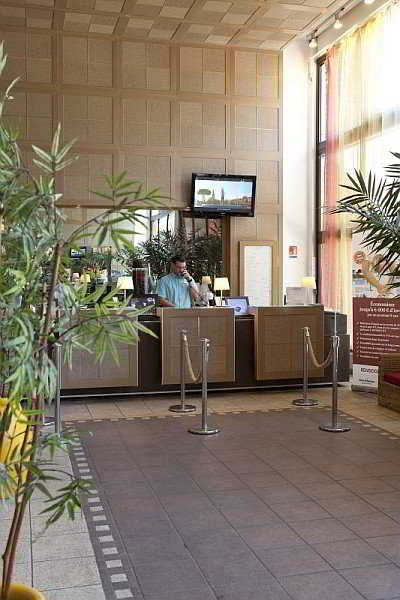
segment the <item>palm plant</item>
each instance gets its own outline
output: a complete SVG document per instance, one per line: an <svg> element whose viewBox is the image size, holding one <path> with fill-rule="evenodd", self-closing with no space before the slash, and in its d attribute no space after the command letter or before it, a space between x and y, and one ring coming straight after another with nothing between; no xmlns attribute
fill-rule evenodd
<svg viewBox="0 0 400 600"><path fill-rule="evenodd" d="M131 271L135 268L139 268L143 266L143 253L142 249L136 246L126 247L122 248L118 251L114 257L116 261L120 263L126 270Z"/></svg>
<svg viewBox="0 0 400 600"><path fill-rule="evenodd" d="M133 344L137 342L139 331L148 331L135 319L135 311L124 313L125 305L115 306L110 293L101 299L104 288L88 295L85 285L75 287L63 278L61 265L70 248L78 246L90 226L95 247L101 245L108 234L118 249L130 245L127 236L133 234L120 225L127 221L134 227L139 218L135 211L140 208L160 206L158 191L145 193L140 185L127 179L125 173L106 178L110 190L101 196L106 198L110 208L78 228L67 237L64 233L65 215L58 205L61 197L56 188L56 175L76 159L70 156L72 142L60 147L60 125L56 130L50 151L32 145L35 166L40 173L36 177L23 162L16 133L6 126L1 118L5 102L12 101L11 92L14 81L0 98L0 390L2 396L7 395L8 401L0 417L0 498L7 497L13 501L13 513L4 553L0 600L9 598L17 547L25 512L33 492L38 489L47 499L47 525L52 524L65 513L74 519L75 511L81 507L82 495L88 492L89 483L73 477L54 494L48 488L56 477L53 461L55 451L69 451L75 440L74 432L64 432L62 441L56 435L40 436L40 428L45 405L54 398L56 386L56 370L52 355L53 344L62 344L63 353L70 366L73 350L78 349L93 353L100 361L109 350L118 361L118 344ZM60 314L55 305L56 289L63 284L64 311ZM13 435L9 425L16 419L24 424L24 432ZM97 301L95 311L83 313L78 309ZM6 57L0 44L0 73L5 69Z"/></svg>
<svg viewBox="0 0 400 600"><path fill-rule="evenodd" d="M213 277L221 275L223 270L222 239L219 229L215 234L195 236L187 235L185 231L182 229L176 232L164 231L141 244L140 247L143 252L143 258L150 266L152 273L159 277L168 274L170 267L170 262L173 256L179 254L183 254L186 258L187 268L196 281L201 281L201 275L209 275Z"/></svg>
<svg viewBox="0 0 400 600"><path fill-rule="evenodd" d="M175 254L185 254L187 257L187 241L186 237L181 231L173 232L166 230L155 236L140 244L140 247L143 252L143 258L145 262L149 264L153 275L158 279L169 272L171 259Z"/></svg>
<svg viewBox="0 0 400 600"><path fill-rule="evenodd" d="M399 198L400 190L400 163L394 163L385 168L389 180L384 177L379 179L370 171L366 180L360 170L355 170L354 176L347 174L350 184L340 186L352 192L340 200L332 213L350 213L352 217L351 222L355 224L353 232L362 234L362 245L370 251L380 255L379 266L380 273L395 279L388 285L392 288L400 287L400 202ZM400 153L392 153L394 157L400 161Z"/></svg>

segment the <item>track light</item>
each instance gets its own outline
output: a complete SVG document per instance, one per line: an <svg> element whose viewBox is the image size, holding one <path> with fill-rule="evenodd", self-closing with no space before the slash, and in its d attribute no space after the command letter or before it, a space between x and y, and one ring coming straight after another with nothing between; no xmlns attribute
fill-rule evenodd
<svg viewBox="0 0 400 600"><path fill-rule="evenodd" d="M316 29L312 34L309 41L309 47L313 49L316 48L317 48L318 44L316 33L317 31Z"/></svg>
<svg viewBox="0 0 400 600"><path fill-rule="evenodd" d="M340 18L340 13L336 13L335 16L335 20L333 25L334 29L340 29L343 27L343 23Z"/></svg>

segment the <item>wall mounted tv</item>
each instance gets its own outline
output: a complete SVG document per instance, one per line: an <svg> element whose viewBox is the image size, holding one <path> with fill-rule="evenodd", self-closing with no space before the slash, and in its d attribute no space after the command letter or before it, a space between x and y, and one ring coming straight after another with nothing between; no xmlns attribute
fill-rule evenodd
<svg viewBox="0 0 400 600"><path fill-rule="evenodd" d="M254 217L256 190L256 176L192 173L192 204L191 208L194 215L203 216L211 215L216 216L224 215L237 216Z"/></svg>

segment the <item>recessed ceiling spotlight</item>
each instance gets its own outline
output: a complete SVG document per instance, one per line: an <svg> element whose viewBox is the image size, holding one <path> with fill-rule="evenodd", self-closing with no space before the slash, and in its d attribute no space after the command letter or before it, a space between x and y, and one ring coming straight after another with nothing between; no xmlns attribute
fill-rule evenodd
<svg viewBox="0 0 400 600"><path fill-rule="evenodd" d="M313 49L313 48L317 48L318 44L317 38L316 35L316 29L312 34L309 41L309 47Z"/></svg>
<svg viewBox="0 0 400 600"><path fill-rule="evenodd" d="M335 20L333 25L334 29L340 29L343 27L343 23L340 18L340 13L336 13L335 16Z"/></svg>

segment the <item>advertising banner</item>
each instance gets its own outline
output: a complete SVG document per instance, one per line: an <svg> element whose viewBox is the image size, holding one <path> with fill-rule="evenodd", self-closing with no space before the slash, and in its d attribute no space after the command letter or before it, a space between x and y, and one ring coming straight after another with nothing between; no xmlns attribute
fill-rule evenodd
<svg viewBox="0 0 400 600"><path fill-rule="evenodd" d="M400 351L400 298L366 298L358 297L353 299L353 386L371 388L375 389L378 385L378 371L379 357L383 354L387 354Z"/></svg>
<svg viewBox="0 0 400 600"><path fill-rule="evenodd" d="M369 255L356 244L357 239L353 239L353 268L352 272L353 292L353 387L357 389L376 389L378 385L378 371L379 357L384 354L400 352L400 296L400 287L396 288L389 287L394 279L381 275L380 255Z"/></svg>

